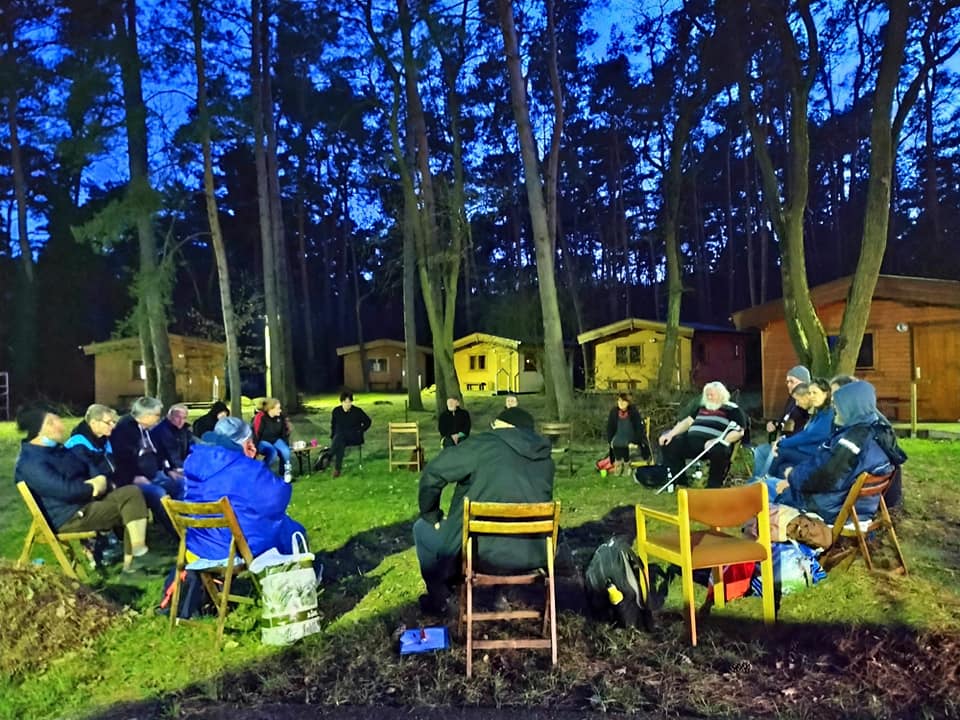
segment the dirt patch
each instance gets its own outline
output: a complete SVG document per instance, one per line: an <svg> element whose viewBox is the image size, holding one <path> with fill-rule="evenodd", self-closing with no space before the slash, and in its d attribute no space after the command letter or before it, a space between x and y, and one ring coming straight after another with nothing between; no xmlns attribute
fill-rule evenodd
<svg viewBox="0 0 960 720"><path fill-rule="evenodd" d="M0 638L0 674L16 678L26 673L41 670L53 661L90 646L99 635L124 616L124 611L82 585L65 577L53 568L32 566L18 568L8 563L0 563Z"/></svg>

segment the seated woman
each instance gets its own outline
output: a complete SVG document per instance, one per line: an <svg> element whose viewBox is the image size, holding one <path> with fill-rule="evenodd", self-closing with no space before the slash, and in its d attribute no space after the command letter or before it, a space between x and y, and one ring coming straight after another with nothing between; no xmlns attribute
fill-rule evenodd
<svg viewBox="0 0 960 720"><path fill-rule="evenodd" d="M184 462L185 484L184 500L190 502L214 502L225 496L229 499L251 551L256 556L273 547L285 554L292 552L291 536L295 532L306 534L302 525L285 514L292 494L291 485L283 482L262 463L255 460L256 451L251 429L242 419L228 416L218 421L213 432L206 433ZM187 536L187 550L199 557L210 559L224 559L229 552L230 534L227 529L189 529Z"/></svg>
<svg viewBox="0 0 960 720"><path fill-rule="evenodd" d="M124 541L124 572L134 572L133 560L149 552L145 541L148 513L143 494L137 486L131 484L110 491L107 479L96 466L90 465L81 454L67 449L61 444L67 435L60 416L43 408L30 408L18 414L18 426L25 434L15 468L15 480L25 482L55 532L105 531L122 528Z"/></svg>
<svg viewBox="0 0 960 720"><path fill-rule="evenodd" d="M115 468L110 437L118 419L117 414L113 409L101 404L91 404L84 415L84 420L75 427L64 445L79 455L90 465L96 468L113 484L113 475Z"/></svg>
<svg viewBox="0 0 960 720"><path fill-rule="evenodd" d="M616 405L609 413L608 417L606 434L609 447L609 456L614 465L613 475L630 475L630 445L637 445L640 449L641 455L645 458L650 458L650 449L647 440L643 418L637 409L632 404L630 395L626 393L618 393Z"/></svg>
<svg viewBox="0 0 960 720"><path fill-rule="evenodd" d="M809 419L802 430L790 436L784 437L775 442L773 453L774 458L768 474L775 477L782 477L787 468L800 464L814 455L821 444L830 438L834 430L835 412L831 404L831 393L829 381L819 378L811 381L807 389Z"/></svg>
<svg viewBox="0 0 960 720"><path fill-rule="evenodd" d="M292 482L291 452L289 442L291 431L291 425L284 414L279 400L275 398L267 398L253 419L252 425L253 439L256 450L264 456L264 463L270 467L279 455L282 461L282 472L285 482Z"/></svg>
<svg viewBox="0 0 960 720"><path fill-rule="evenodd" d="M820 446L811 458L784 471L785 478L776 483L776 502L819 514L827 523L833 523L842 507L847 495L860 473L865 471L880 474L890 471L893 467L891 460L875 438L873 425L879 420L874 387L868 382L858 381L839 388L832 394L838 428L827 441ZM857 512L863 517L871 517L879 505L879 495L860 499L856 505Z"/></svg>

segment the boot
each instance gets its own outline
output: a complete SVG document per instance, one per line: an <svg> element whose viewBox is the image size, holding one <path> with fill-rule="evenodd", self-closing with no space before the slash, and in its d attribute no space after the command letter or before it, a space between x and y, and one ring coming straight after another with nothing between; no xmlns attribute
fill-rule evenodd
<svg viewBox="0 0 960 720"><path fill-rule="evenodd" d="M613 474L616 476L622 476L623 472L623 461L617 459L614 463Z"/></svg>

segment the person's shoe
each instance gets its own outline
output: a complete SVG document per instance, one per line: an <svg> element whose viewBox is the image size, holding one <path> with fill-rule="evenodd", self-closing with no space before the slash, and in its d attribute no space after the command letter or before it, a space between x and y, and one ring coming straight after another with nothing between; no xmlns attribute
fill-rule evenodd
<svg viewBox="0 0 960 720"><path fill-rule="evenodd" d="M448 609L448 604L446 600L437 598L427 593L420 595L418 601L421 612L429 615L442 616L446 614Z"/></svg>
<svg viewBox="0 0 960 720"><path fill-rule="evenodd" d="M342 473L341 472L340 470L335 469L332 474L333 477L336 478L340 477Z"/></svg>

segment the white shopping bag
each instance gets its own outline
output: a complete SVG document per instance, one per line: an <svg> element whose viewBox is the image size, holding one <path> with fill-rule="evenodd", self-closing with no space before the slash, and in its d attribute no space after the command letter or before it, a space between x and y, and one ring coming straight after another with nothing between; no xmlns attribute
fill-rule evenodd
<svg viewBox="0 0 960 720"><path fill-rule="evenodd" d="M315 556L308 549L304 536L298 532L293 535L294 554L284 555L272 549L256 557L249 568L258 578L261 587L262 605L261 626L262 642L267 645L289 645L302 638L321 631L316 588L316 576L313 565Z"/></svg>

